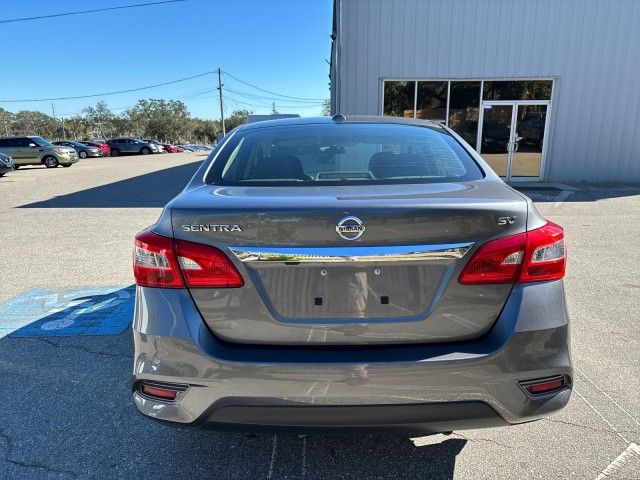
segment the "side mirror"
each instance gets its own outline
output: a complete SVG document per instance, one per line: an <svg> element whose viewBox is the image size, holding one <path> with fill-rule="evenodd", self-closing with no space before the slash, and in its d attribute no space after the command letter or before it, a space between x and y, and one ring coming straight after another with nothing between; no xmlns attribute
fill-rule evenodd
<svg viewBox="0 0 640 480"><path fill-rule="evenodd" d="M29 147L31 148L35 148L38 146L34 143L29 143Z"/></svg>

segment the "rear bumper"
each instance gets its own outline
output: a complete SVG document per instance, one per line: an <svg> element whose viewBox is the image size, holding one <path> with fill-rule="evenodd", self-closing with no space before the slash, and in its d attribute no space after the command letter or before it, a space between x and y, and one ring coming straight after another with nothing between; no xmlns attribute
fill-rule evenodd
<svg viewBox="0 0 640 480"><path fill-rule="evenodd" d="M187 291L138 288L134 322L135 349L133 399L142 413L156 419L192 427L239 430L382 429L426 431L432 432L513 424L538 419L565 406L570 398L572 371L569 352L568 324L562 281L515 287L502 313L489 333L477 340L445 344L356 347L279 347L232 344L220 341L207 328ZM517 382L555 376L564 375L569 385L559 391L535 397L529 396ZM165 402L140 394L137 387L143 381L183 385L187 387L174 402Z"/></svg>

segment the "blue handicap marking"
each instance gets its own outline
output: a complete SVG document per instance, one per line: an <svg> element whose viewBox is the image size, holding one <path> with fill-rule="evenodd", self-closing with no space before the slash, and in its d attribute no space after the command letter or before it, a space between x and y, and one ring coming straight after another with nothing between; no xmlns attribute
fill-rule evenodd
<svg viewBox="0 0 640 480"><path fill-rule="evenodd" d="M127 287L99 287L68 290L34 289L0 304L0 338L7 336L16 337L65 336L80 335L114 335L122 332L131 324L134 304L135 286Z"/></svg>

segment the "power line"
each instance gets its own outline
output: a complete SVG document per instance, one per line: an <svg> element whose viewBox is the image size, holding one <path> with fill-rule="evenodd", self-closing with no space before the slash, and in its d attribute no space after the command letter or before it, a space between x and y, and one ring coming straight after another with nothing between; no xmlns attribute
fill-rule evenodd
<svg viewBox="0 0 640 480"><path fill-rule="evenodd" d="M182 2L186 0L162 0L164 1L159 1L136 4L119 6L88 10L62 13L39 16L19 18L14 19L0 20L0 24L12 23L35 20L58 17L76 15L99 12L109 11L132 8L165 4L172 3Z"/></svg>
<svg viewBox="0 0 640 480"><path fill-rule="evenodd" d="M276 97L270 96L259 95L253 94L248 92L240 91L233 89L227 88L226 90L233 93L237 94L243 97L248 98L262 100L266 100L280 102L290 103L294 104L317 105L321 105L325 102L321 101L293 100L291 99L281 99Z"/></svg>
<svg viewBox="0 0 640 480"><path fill-rule="evenodd" d="M256 89L274 96L293 99L301 100L314 101L323 101L326 99L315 98L295 97L277 93L261 88L255 85L240 79L231 74L224 70L225 75L230 77L239 82Z"/></svg>
<svg viewBox="0 0 640 480"><path fill-rule="evenodd" d="M114 95L118 94L135 92L159 87L173 84L186 81L215 73L215 71L209 71L203 73L167 82L142 87L111 92L86 95L64 97L29 99L7 100L0 100L0 103L16 103L29 102L52 101L69 100L76 99L91 98Z"/></svg>
<svg viewBox="0 0 640 480"><path fill-rule="evenodd" d="M246 106L253 107L271 108L273 104L267 104L252 102L248 102L240 100L235 97L228 94L224 96L225 100L229 100L236 104L241 104ZM317 109L321 106L317 105L305 105L307 106L299 105L286 105L284 106L278 106L278 110L290 110L288 111L297 110L304 110Z"/></svg>

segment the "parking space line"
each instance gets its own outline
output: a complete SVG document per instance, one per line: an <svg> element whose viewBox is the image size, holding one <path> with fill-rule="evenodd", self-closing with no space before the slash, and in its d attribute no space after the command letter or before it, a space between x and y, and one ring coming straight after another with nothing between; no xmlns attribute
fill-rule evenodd
<svg viewBox="0 0 640 480"><path fill-rule="evenodd" d="M574 389L574 393L586 403L612 430L615 433L627 444L632 443L622 435L605 417L600 411L587 400L584 396Z"/></svg>
<svg viewBox="0 0 640 480"><path fill-rule="evenodd" d="M565 201L570 197L572 196L574 192L573 191L563 190L555 197L555 200L553 204L553 208L556 208L560 206Z"/></svg>
<svg viewBox="0 0 640 480"><path fill-rule="evenodd" d="M272 477L276 458L277 448L277 434L274 434L273 439L273 444L271 456L270 464L267 476L267 479L270 480Z"/></svg>
<svg viewBox="0 0 640 480"><path fill-rule="evenodd" d="M635 423L640 426L640 422L633 416L624 408L619 404L608 394L601 388L590 378L582 371L579 368L575 367L576 371L589 382L600 392L610 400L616 406L630 418Z"/></svg>
<svg viewBox="0 0 640 480"><path fill-rule="evenodd" d="M625 450L604 469L596 478L596 480L604 480L609 479L613 475L622 469L625 464L635 455L640 456L640 446L634 443L630 443Z"/></svg>

